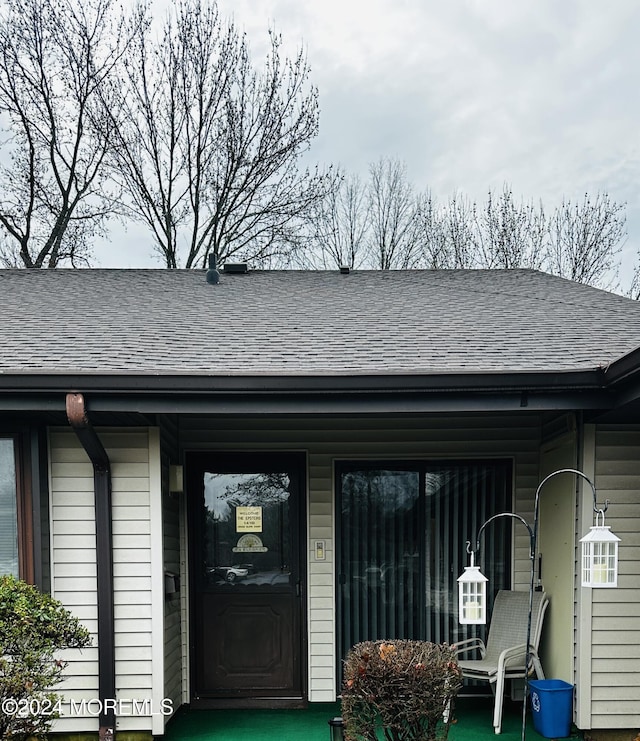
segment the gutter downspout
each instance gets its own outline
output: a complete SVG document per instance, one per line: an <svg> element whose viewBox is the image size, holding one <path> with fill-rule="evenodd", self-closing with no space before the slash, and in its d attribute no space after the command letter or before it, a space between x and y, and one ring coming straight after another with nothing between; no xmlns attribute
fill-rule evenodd
<svg viewBox="0 0 640 741"><path fill-rule="evenodd" d="M113 741L115 733L115 661L113 563L111 501L111 471L109 457L103 446L88 417L83 395L79 393L68 393L66 397L66 406L67 418L93 465L94 473L95 520L96 528L97 601L98 619L98 658L100 711L99 720L99 737L101 741Z"/></svg>

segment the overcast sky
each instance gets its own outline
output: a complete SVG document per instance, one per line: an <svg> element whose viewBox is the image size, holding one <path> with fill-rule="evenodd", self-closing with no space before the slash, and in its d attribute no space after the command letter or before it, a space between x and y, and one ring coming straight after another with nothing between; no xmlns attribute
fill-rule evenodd
<svg viewBox="0 0 640 741"><path fill-rule="evenodd" d="M406 161L409 177L419 190L429 188L436 197L445 200L455 191L483 200L489 188L500 189L509 182L517 199L541 199L549 211L563 196L580 200L586 192L606 191L615 201L626 202L629 235L623 260L627 272L633 267L640 242L640 42L640 3L633 0L433 0L219 0L219 7L248 32L255 62L263 58L267 28L272 27L283 35L285 46L293 52L302 43L311 67L312 82L319 88L321 110L320 133L311 152L316 162L341 164L346 170L366 174L369 163L385 155ZM127 258L134 266L141 264L150 250L137 250Z"/></svg>

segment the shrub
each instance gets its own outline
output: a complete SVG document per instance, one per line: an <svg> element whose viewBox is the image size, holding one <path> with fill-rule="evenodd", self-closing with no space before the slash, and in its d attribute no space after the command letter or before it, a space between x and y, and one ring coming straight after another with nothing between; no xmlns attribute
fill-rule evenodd
<svg viewBox="0 0 640 741"><path fill-rule="evenodd" d="M11 576L0 576L0 738L21 741L31 736L42 737L57 714L55 710L59 696L51 691L61 680L66 663L55 654L62 648L82 648L91 642L88 630L57 601L33 587Z"/></svg>
<svg viewBox="0 0 640 741"><path fill-rule="evenodd" d="M351 741L377 741L377 729L382 729L386 741L430 741L447 736L453 712L453 703L461 684L461 674L456 659L455 649L448 645L408 640L391 640L359 643L350 650L345 663L345 675L342 691L342 713L345 726L345 738Z"/></svg>

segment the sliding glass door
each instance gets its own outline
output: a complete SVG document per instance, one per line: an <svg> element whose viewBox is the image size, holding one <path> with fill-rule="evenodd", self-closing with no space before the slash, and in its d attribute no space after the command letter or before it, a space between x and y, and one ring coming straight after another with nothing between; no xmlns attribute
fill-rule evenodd
<svg viewBox="0 0 640 741"><path fill-rule="evenodd" d="M474 539L482 523L491 515L511 509L511 465L509 461L383 462L342 462L336 466L338 541L338 623L340 659L344 658L350 647L363 640L406 638L453 642L467 637L467 626L459 626L457 618L457 578L467 564L466 541ZM489 579L491 601L498 589L510 587L511 527L509 518L499 518L484 535L480 555L484 573Z"/></svg>

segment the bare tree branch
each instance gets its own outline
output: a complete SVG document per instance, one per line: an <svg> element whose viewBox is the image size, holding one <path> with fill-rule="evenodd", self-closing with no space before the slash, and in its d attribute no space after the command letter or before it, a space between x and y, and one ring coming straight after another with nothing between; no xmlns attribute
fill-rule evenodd
<svg viewBox="0 0 640 741"><path fill-rule="evenodd" d="M344 176L338 172L334 187L329 190L325 197L312 205L306 216L307 224L304 247L298 251L301 266L306 268L333 269L343 266L353 268L365 265L370 218L367 185L356 175Z"/></svg>
<svg viewBox="0 0 640 741"><path fill-rule="evenodd" d="M471 202L463 195L456 193L451 196L445 210L444 219L446 252L448 256L448 268L459 269L478 267L477 240L474 228L476 209L476 204Z"/></svg>
<svg viewBox="0 0 640 741"><path fill-rule="evenodd" d="M130 196L129 214L144 220L151 230L167 267L202 267L211 253L219 260L240 257L261 263L289 253L297 245L296 232L300 216L326 191L331 177L300 169L300 159L319 129L317 91L308 84L309 68L301 51L295 59L282 58L280 37L270 33L270 52L260 72L253 65L247 41L232 24L221 21L215 1L183 0L174 5L166 21L159 42L152 38L150 24L139 24L139 34L128 55L120 91L120 117L111 121L117 132L118 143L112 163L114 175ZM144 7L137 12L146 17Z"/></svg>
<svg viewBox="0 0 640 741"><path fill-rule="evenodd" d="M625 295L635 300L640 300L640 269L636 265L634 272L630 285Z"/></svg>
<svg viewBox="0 0 640 741"><path fill-rule="evenodd" d="M312 213L306 256L299 262L306 267L334 267L339 264L380 269L426 268L430 269L527 268L543 270L580 282L612 288L619 254L626 236L624 206L614 202L605 194L585 198L583 203L574 205L565 199L548 218L542 204L515 200L510 186L506 184L500 193L489 191L485 202L480 204L456 192L444 203L439 203L430 191L415 196L413 188L406 178L406 168L398 161L383 158L369 166L370 178L364 187L354 176L342 176L336 187Z"/></svg>
<svg viewBox="0 0 640 741"><path fill-rule="evenodd" d="M115 15L115 0L87 0L80 6L70 0L6 0L0 20L0 111L5 122L0 173L0 224L7 240L17 246L22 265L29 268L54 267L63 264L84 264L90 257L90 237L100 232L105 219L114 209L103 167L109 143L109 129L95 130L94 121L104 119L99 88L112 73L127 41L123 20Z"/></svg>
<svg viewBox="0 0 640 741"><path fill-rule="evenodd" d="M369 201L370 223L370 243L369 248L372 262L379 270L415 268L420 258L418 240L418 200L414 193L413 187L406 179L406 166L397 159L383 158L370 166Z"/></svg>
<svg viewBox="0 0 640 741"><path fill-rule="evenodd" d="M576 203L563 199L562 204L556 210L549 224L550 243L546 266L549 271L575 281L605 288L614 287L616 278L616 260L626 239L626 218L623 205L612 201L606 193L597 193L594 199L586 193L581 203Z"/></svg>
<svg viewBox="0 0 640 741"><path fill-rule="evenodd" d="M536 207L532 202L515 204L510 186L505 185L502 192L497 195L490 190L484 207L475 209L478 255L479 262L483 267L494 268L529 268L540 269L543 265L548 242L547 225L542 205Z"/></svg>

